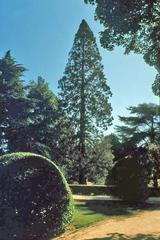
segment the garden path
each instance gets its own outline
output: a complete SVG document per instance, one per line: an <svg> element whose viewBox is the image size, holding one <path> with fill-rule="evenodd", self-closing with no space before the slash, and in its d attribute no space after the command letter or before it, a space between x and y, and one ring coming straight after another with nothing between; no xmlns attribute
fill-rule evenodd
<svg viewBox="0 0 160 240"><path fill-rule="evenodd" d="M104 221L95 224L91 226L84 229L79 230L67 235L60 238L62 240L123 240L127 239L142 240L146 240L150 239L154 240L160 239L160 210L154 210L152 211L146 211L142 213L138 213L135 215L128 217L114 217Z"/></svg>
<svg viewBox="0 0 160 240"><path fill-rule="evenodd" d="M150 239L155 240L160 240L160 209L158 209L141 211L139 210L134 214L130 216L116 217L110 217L112 218L97 223L86 228L82 229L66 234L58 239L63 240L146 240ZM74 199L78 200L92 200L90 199L97 200L97 197L99 197L99 200L105 200L103 196L79 196L74 196ZM160 198L149 198L148 203L156 204L160 202ZM106 200L108 200L108 196L106 196ZM113 199L110 197L111 201Z"/></svg>

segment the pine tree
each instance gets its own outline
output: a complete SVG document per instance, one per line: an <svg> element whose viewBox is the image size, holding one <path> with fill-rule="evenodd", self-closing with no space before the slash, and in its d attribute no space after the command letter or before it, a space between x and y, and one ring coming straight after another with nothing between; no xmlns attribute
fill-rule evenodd
<svg viewBox="0 0 160 240"><path fill-rule="evenodd" d="M26 110L27 110L26 106L27 102L25 96L25 92L22 79L21 78L25 69L22 65L16 63L16 62L12 57L9 50L1 60L0 58L0 116L0 150L1 154L8 152L19 151L23 142L22 140L25 133L24 129L26 124Z"/></svg>
<svg viewBox="0 0 160 240"><path fill-rule="evenodd" d="M137 106L132 106L128 108L127 108L132 116L127 117L119 116L119 118L123 125L119 126L116 127L118 133L121 138L122 142L127 142L131 143L135 145L143 145L153 143L160 140L160 134L159 129L160 121L159 123L160 110L160 106L157 105L152 103L142 103L144 104L140 104Z"/></svg>
<svg viewBox="0 0 160 240"><path fill-rule="evenodd" d="M28 87L27 86L28 90L27 96L30 101L30 105L29 120L30 123L28 127L27 138L27 143L26 148L30 151L44 155L47 157L52 158L51 153L53 149L52 148L56 145L56 141L58 136L56 125L56 118L58 118L57 112L58 108L58 100L54 93L50 90L47 82L43 78L39 76L37 80L38 81L31 81Z"/></svg>
<svg viewBox="0 0 160 240"><path fill-rule="evenodd" d="M73 46L70 52L68 61L67 65L65 69L63 78L59 80L60 96L63 105L63 109L65 113L71 120L76 133L76 143L78 147L79 153L78 165L79 177L79 183L86 183L86 174L85 163L87 160L87 150L88 144L96 133L103 129L107 129L108 126L111 122L111 107L108 100L111 95L110 87L106 83L106 79L103 71L103 67L101 63L101 57L93 33L85 20L83 20L80 25L79 29L75 36Z"/></svg>
<svg viewBox="0 0 160 240"><path fill-rule="evenodd" d="M144 164L145 161L147 165L150 161L149 170L153 174L154 187L158 187L158 180L160 173L160 161L157 159L160 159L159 153L160 131L160 106L152 103L144 103L137 106L132 106L128 108L131 116L127 117L118 116L123 125L119 126L116 128L123 145L125 144L124 151L127 154L131 156L136 156L137 159ZM145 159L145 152L147 151L149 156ZM129 147L129 152L128 150ZM132 152L131 150L132 147Z"/></svg>

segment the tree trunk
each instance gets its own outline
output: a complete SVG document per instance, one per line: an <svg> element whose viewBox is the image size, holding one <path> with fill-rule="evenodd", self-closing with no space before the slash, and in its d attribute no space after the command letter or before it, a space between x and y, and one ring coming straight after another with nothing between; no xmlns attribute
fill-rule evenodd
<svg viewBox="0 0 160 240"><path fill-rule="evenodd" d="M85 66L84 57L85 57L84 50L84 41L83 39L82 46L82 58L81 71L82 69L81 84L80 95L81 99L80 108L80 129L79 146L80 155L79 164L79 183L86 183L86 178L84 168L86 154L85 143L85 81L84 64Z"/></svg>
<svg viewBox="0 0 160 240"><path fill-rule="evenodd" d="M153 184L154 188L158 188L158 178L156 172L153 177Z"/></svg>
<svg viewBox="0 0 160 240"><path fill-rule="evenodd" d="M79 184L87 184L87 179L85 173L85 172L82 168L79 172L79 181L78 179Z"/></svg>

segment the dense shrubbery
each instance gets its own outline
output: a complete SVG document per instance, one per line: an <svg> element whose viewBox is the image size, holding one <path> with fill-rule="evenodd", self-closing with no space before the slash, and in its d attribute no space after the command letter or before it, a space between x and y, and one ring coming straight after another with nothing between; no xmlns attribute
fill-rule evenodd
<svg viewBox="0 0 160 240"><path fill-rule="evenodd" d="M110 184L116 185L115 186L112 193L113 194L128 202L142 202L146 200L148 196L149 193L148 188L148 183L149 179L148 177L148 173L144 166L140 165L135 159L131 158L127 158L116 163L111 172L108 180Z"/></svg>
<svg viewBox="0 0 160 240"><path fill-rule="evenodd" d="M29 153L13 153L15 154L10 154L0 157L0 233L1 239L6 240L20 239L27 240L35 240L40 239L42 240L57 236L63 232L65 228L71 221L73 209L71 193L67 183L64 177L57 166L42 156Z"/></svg>
<svg viewBox="0 0 160 240"><path fill-rule="evenodd" d="M71 188L73 194L78 195L109 195L109 192L110 194L112 188L114 188L114 186L97 185L84 185L74 184L70 184L70 188Z"/></svg>

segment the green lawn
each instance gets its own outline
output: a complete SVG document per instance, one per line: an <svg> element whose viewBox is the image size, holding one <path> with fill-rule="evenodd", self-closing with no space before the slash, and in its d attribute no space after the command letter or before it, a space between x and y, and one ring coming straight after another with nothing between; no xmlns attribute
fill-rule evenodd
<svg viewBox="0 0 160 240"><path fill-rule="evenodd" d="M101 201L91 200L87 201L81 200L77 200L79 201L75 201L75 211L73 220L72 225L77 229L84 227L86 227L92 224L103 220L108 219L111 217L123 217L127 216L128 217L138 213L138 212L148 210L155 210L160 208L160 206L155 204L148 204L146 203L142 205L132 204L127 204L121 201Z"/></svg>
<svg viewBox="0 0 160 240"><path fill-rule="evenodd" d="M72 223L76 229L89 226L90 225L96 222L104 220L111 217L112 216L124 216L133 214L134 210L136 209L130 207L119 202L115 202L109 201L110 202L99 201L95 201L91 200L93 201L75 201L75 211L74 216L73 223ZM133 212L131 210L133 209Z"/></svg>
<svg viewBox="0 0 160 240"><path fill-rule="evenodd" d="M160 208L160 206L158 205L146 204L140 206L125 204L123 202L117 201L116 202L112 201L86 201L82 200L84 201L75 201L75 212L73 221L72 225L77 229L89 226L90 225L103 220L108 219L111 217L125 217L125 216L129 217L140 212L140 211L151 210L155 210ZM149 235L139 234L135 236L131 237L125 236L127 235L116 233L114 233L104 238L101 238L101 240L110 240L116 239L123 240L160 240L160 236ZM92 240L100 240L99 238L96 238Z"/></svg>
<svg viewBox="0 0 160 240"><path fill-rule="evenodd" d="M87 206L85 201L76 201L75 204L75 212L73 222L73 224L77 229L83 227L89 226L89 225L102 220L106 218L105 214L101 213L95 213L94 210L91 209Z"/></svg>

